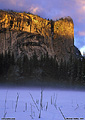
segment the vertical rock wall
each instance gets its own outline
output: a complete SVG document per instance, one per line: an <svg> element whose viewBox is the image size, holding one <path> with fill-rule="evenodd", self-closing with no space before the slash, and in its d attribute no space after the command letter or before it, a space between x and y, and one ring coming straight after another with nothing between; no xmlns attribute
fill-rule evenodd
<svg viewBox="0 0 85 120"><path fill-rule="evenodd" d="M70 55L72 54L73 56L74 52L74 25L72 19L69 17L63 18L57 21L49 21L45 19L41 18L38 16L30 14L22 13L12 12L0 11L0 39L1 43L0 48L0 52L1 50L5 50L7 49L17 41L15 36L17 36L18 32L19 31L31 33L35 34L39 34L44 37L44 42L47 47L51 49L52 54L57 56L58 60L60 61L61 58L65 60L68 60ZM13 36L11 33L11 31L18 31L14 33L17 35ZM8 43L10 43L6 45L7 41L8 40L9 40ZM25 35L24 38L26 37ZM34 40L35 42L35 39Z"/></svg>
<svg viewBox="0 0 85 120"><path fill-rule="evenodd" d="M60 56L62 57L60 58L68 59L71 54L74 54L74 25L72 19L69 17L65 18L63 18L59 20L54 23L54 39L53 44L54 48L54 52L57 53L58 58Z"/></svg>

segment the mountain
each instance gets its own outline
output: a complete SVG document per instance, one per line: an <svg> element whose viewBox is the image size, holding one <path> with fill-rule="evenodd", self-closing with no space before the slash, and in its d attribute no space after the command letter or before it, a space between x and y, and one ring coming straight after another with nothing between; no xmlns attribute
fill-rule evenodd
<svg viewBox="0 0 85 120"><path fill-rule="evenodd" d="M74 28L73 19L72 21L71 17L65 17L58 20L57 21L49 20L44 19L36 15L24 13L20 13L11 11L2 11L1 9L0 14L0 53L4 52L9 50L14 53L15 58L19 58L17 57L22 56L25 54L29 57L31 57L35 51L38 57L40 57L43 53L43 55L47 53L48 51L48 55L54 57L55 55L58 62L62 59L68 61L70 56L72 55L73 57L75 56L74 36Z"/></svg>
<svg viewBox="0 0 85 120"><path fill-rule="evenodd" d="M74 46L74 26L72 18L68 16L55 21L51 20L47 20L40 17L39 16L28 13L21 13L10 11L2 11L1 9L0 14L0 83L7 83L7 84L11 83L19 85L21 84L24 85L29 85L33 86L37 85L42 86L46 85L47 86L51 85L56 86L71 86L69 87L78 86L85 86L85 58L81 56L80 52L76 46Z"/></svg>

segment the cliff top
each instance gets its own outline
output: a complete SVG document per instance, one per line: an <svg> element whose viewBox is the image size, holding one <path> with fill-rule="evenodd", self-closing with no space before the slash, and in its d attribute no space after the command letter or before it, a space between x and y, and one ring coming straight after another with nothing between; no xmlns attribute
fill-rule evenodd
<svg viewBox="0 0 85 120"><path fill-rule="evenodd" d="M62 17L55 21L51 19L51 20L49 20L43 18L37 15L35 15L31 13L27 12L29 13L21 12L17 12L10 10L6 11L2 10L0 10L0 20L4 18L4 15L9 15L13 17L19 17L20 18L24 16L29 16L35 18L33 17L37 18L36 17L47 21L51 21L52 20L53 21L55 22L61 20L65 20L69 21L73 23L73 19L69 16L65 17Z"/></svg>

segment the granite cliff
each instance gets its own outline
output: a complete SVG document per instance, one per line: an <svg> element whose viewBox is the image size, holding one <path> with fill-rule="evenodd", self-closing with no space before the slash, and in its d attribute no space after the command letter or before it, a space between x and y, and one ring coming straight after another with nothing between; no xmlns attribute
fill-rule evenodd
<svg viewBox="0 0 85 120"><path fill-rule="evenodd" d="M48 55L53 57L54 56L56 55L57 59L57 61L60 61L62 57L62 59L67 61L69 59L70 55L75 55L74 48L74 27L73 20L69 17L62 18L56 21L51 20L47 20L40 17L36 15L24 13L20 13L9 11L2 11L1 9L0 14L0 53L10 50L12 52L14 52L15 57L23 56L23 54L27 54L28 56L29 57L33 55L34 51L35 51L39 58L41 54L46 54L48 51Z"/></svg>

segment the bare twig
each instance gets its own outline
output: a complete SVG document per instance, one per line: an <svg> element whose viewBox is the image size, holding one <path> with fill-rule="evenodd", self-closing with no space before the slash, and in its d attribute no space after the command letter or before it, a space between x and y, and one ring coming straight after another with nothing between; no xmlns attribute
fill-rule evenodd
<svg viewBox="0 0 85 120"><path fill-rule="evenodd" d="M77 106L74 110L77 110L79 107L78 103Z"/></svg>
<svg viewBox="0 0 85 120"><path fill-rule="evenodd" d="M52 97L51 95L51 106L53 104Z"/></svg>
<svg viewBox="0 0 85 120"><path fill-rule="evenodd" d="M32 94L30 93L29 93L37 109L39 112L39 109L36 103L33 98Z"/></svg>
<svg viewBox="0 0 85 120"><path fill-rule="evenodd" d="M33 116L35 116L35 113L32 108L34 107L30 102L31 108L31 115L30 115L33 120Z"/></svg>
<svg viewBox="0 0 85 120"><path fill-rule="evenodd" d="M46 110L47 111L48 106L48 102L47 101Z"/></svg>
<svg viewBox="0 0 85 120"><path fill-rule="evenodd" d="M59 106L59 110L62 115L64 119L65 120L66 120L66 119L63 113L60 108Z"/></svg>
<svg viewBox="0 0 85 120"><path fill-rule="evenodd" d="M4 119L6 116L7 112L4 113Z"/></svg>
<svg viewBox="0 0 85 120"><path fill-rule="evenodd" d="M18 103L19 95L17 92L17 98L15 108L15 113L17 108Z"/></svg>
<svg viewBox="0 0 85 120"><path fill-rule="evenodd" d="M5 105L4 114L4 118L5 118L7 113L6 110L7 99L7 95L8 91L7 89L5 100Z"/></svg>
<svg viewBox="0 0 85 120"><path fill-rule="evenodd" d="M41 118L41 111L43 108L42 102L43 98L43 90L41 90L41 94L40 105L40 109L39 118Z"/></svg>

